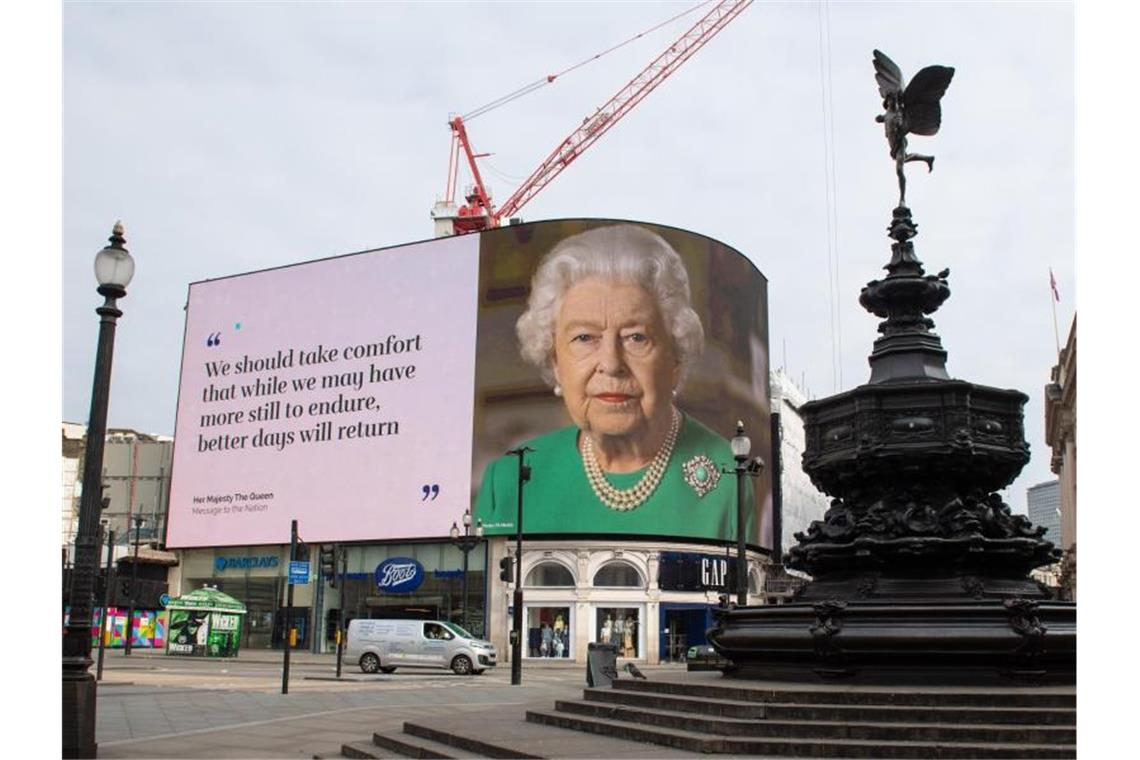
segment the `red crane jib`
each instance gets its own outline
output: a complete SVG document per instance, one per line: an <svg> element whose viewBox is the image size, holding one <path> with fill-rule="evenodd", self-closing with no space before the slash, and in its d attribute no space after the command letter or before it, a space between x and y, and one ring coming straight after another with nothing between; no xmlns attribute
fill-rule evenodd
<svg viewBox="0 0 1140 760"><path fill-rule="evenodd" d="M473 189L465 197L466 203L458 208L453 224L456 235L500 226L501 219L513 216L531 199L706 43L751 4L752 0L723 0L671 45L567 137L558 146L499 208L494 207L475 161L481 154L473 152L462 117L454 117L449 123L452 130L452 157L449 169L448 198L454 198L458 150L462 148L473 177Z"/></svg>

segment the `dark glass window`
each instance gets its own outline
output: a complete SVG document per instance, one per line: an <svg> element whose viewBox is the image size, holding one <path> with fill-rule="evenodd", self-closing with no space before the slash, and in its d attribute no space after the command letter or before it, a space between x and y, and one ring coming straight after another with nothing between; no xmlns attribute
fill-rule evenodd
<svg viewBox="0 0 1140 760"><path fill-rule="evenodd" d="M629 565L619 562L615 562L602 567L595 576L593 585L597 587L630 587L639 588L644 585L640 575L636 569Z"/></svg>
<svg viewBox="0 0 1140 760"><path fill-rule="evenodd" d="M571 587L576 584L570 571L562 565L556 562L544 562L533 568L526 577L524 585L542 587Z"/></svg>

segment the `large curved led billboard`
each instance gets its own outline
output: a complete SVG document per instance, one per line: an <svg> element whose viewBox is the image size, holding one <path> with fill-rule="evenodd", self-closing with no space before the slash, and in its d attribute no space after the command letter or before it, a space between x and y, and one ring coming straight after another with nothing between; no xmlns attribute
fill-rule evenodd
<svg viewBox="0 0 1140 760"><path fill-rule="evenodd" d="M729 440L742 420L756 456L770 462L766 280L742 254L708 237L664 226L608 220L561 220L524 224L195 283L189 290L167 537L170 547L276 544L288 542L291 519L308 543L442 537L469 506L489 535L515 534L519 495L519 450L531 472L522 493L526 535L635 536L723 541L736 539L736 478ZM748 543L771 547L770 472L744 478Z"/></svg>

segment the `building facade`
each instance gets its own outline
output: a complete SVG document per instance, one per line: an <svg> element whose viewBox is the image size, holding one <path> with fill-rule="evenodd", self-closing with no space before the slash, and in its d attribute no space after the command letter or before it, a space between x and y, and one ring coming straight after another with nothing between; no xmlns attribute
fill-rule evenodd
<svg viewBox="0 0 1140 760"><path fill-rule="evenodd" d="M173 440L170 436L141 433L127 429L109 429L105 441L103 464L103 494L106 504L99 517L105 531L113 530L116 536L115 559L130 553L136 539L145 545L160 545L165 532L165 519L168 509ZM62 539L65 564L70 564L78 525L86 429L86 425L64 422L62 426L62 444L63 478ZM135 516L140 516L144 519L136 532Z"/></svg>
<svg viewBox="0 0 1140 760"><path fill-rule="evenodd" d="M647 662L680 660L690 646L705 643L704 631L712 624L712 608L735 594L735 546L703 542L634 540L628 537L609 540L523 540L524 658L560 658L583 663L590 642L615 643L620 657ZM292 619L299 648L317 652L334 652L336 623L342 609L346 623L355 618L439 618L465 624L474 634L488 637L505 653L510 649L512 582L500 580L497 568L500 558L517 553L511 537L495 537L479 542L467 557L466 601L463 597L464 555L450 539L345 544L346 574L339 585L317 573L316 546L309 547L310 583L293 585ZM247 604L248 612L240 646L244 649L280 648L289 614L289 545L280 545L202 547L177 550L179 564L169 569L170 595L175 596L206 586L215 587ZM779 436L779 454L768 466L779 467L779 546L785 549L794 543L794 534L822 517L828 502L802 471L803 425L799 410L807 396L783 371L771 372L773 432ZM115 504L134 504L150 525L163 526L170 464L151 444L168 444L168 439L113 431L108 440L107 477L112 503L107 512L120 530L132 516L129 510L116 510ZM785 602L803 580L787 573L764 552L748 551L749 603ZM393 592L379 588L377 570L387 562L411 560L423 577L413 590ZM146 505L157 504L157 515ZM144 542L152 535L144 528Z"/></svg>
<svg viewBox="0 0 1140 760"><path fill-rule="evenodd" d="M100 515L101 545L96 584L95 620L101 620L104 603L108 608L108 619L104 628L108 646L123 647L128 630L127 619L133 612L131 631L132 646L145 648L164 645L165 621L163 599L169 591L168 571L178 563L177 556L163 549L162 542L168 505L173 437L147 434L127 429L109 429L104 443L102 507ZM79 517L86 438L86 425L62 422L62 514L63 610L65 620L69 604L70 576ZM142 517L142 523L136 526L135 517Z"/></svg>
<svg viewBox="0 0 1140 760"><path fill-rule="evenodd" d="M1051 373L1051 381L1045 388L1045 416L1046 442L1052 450L1051 469L1058 476L1060 496L1060 541L1058 545L1064 553L1061 563L1059 582L1063 599L1077 601L1076 561L1077 529L1077 324L1075 315L1066 342Z"/></svg>
<svg viewBox="0 0 1140 760"><path fill-rule="evenodd" d="M1060 489L1058 480L1051 480L1028 487L1026 494L1028 517L1032 523L1046 529L1045 538L1058 547L1062 546L1060 531L1061 516L1060 501ZM1055 588L1059 587L1060 562L1046 567L1036 568L1032 573L1033 577L1048 586Z"/></svg>
<svg viewBox="0 0 1140 760"><path fill-rule="evenodd" d="M800 407L808 400L807 395L781 367L770 373L771 403L773 427L773 448L779 453L774 465L778 470L778 486L774 488L775 532L778 542L773 553L773 567L769 570L764 589L765 600L774 604L789 600L807 578L801 574L783 569L782 555L796 543L795 534L807 530L813 521L822 520L828 507L828 498L814 486L801 465L806 442Z"/></svg>
<svg viewBox="0 0 1140 760"><path fill-rule="evenodd" d="M1061 507L1059 480L1053 479L1029 487L1026 492L1028 516L1031 522L1046 529L1045 538L1054 543L1058 548L1062 546L1060 517Z"/></svg>
<svg viewBox="0 0 1140 760"><path fill-rule="evenodd" d="M584 664L589 642L617 643L619 657L648 662L681 659L689 646L705 643L704 631L712 624L711 609L735 589L735 547L679 542L633 541L523 541L524 640L523 659L560 658ZM317 574L316 547L309 548L310 583L294 584L292 616L298 647L321 653L335 651L336 620L342 608L346 623L356 618L414 618L451 620L494 642L501 652L508 652L514 584L489 571L505 556L516 557L516 544L509 538L497 537L479 542L467 557L467 602L464 606L463 554L451 540L344 545L347 572L339 585ZM279 648L284 634L288 592L289 545L183 549L169 579L173 595L209 585L241 600L249 608L241 648ZM383 567L392 563L416 568L414 589L384 589ZM765 555L749 551L749 602L758 603L768 559Z"/></svg>
<svg viewBox="0 0 1140 760"><path fill-rule="evenodd" d="M767 281L746 255L710 238L677 228L612 220L570 219L528 224L192 283L187 305L187 337L231 326L235 340L186 340L178 406L179 441L166 541L181 550L177 592L213 585L250 607L247 647L278 646L291 613L301 646L329 650L332 617L418 617L463 622L507 652L513 615L521 615L522 658L558 657L584 664L589 643L609 641L624 658L647 661L679 657L688 646L703 643L713 606L735 593L736 538L746 535L749 601L758 603L774 535L767 315ZM583 363L555 368L538 355L555 328L538 325L522 353L516 327L554 312L529 304L541 263L557 248L581 257L583 284L621 292L622 305L653 324L610 339L615 320L598 326L606 342L571 339ZM319 547L309 545L309 582L290 583L289 522L296 521L301 540L341 541L348 563L347 577L335 586L313 575ZM592 452L595 438L577 413L591 393L631 426L609 431L638 453L607 473ZM627 363L648 372L601 393L590 389L589 361L608 365L616 345ZM466 558L447 532L467 509L484 531L483 543ZM295 312L296 296L316 294L332 318L317 325ZM430 303L405 285L425 276L434 281ZM509 555L522 578L487 573ZM626 272L635 269L652 276L631 293ZM238 333L242 320L262 313L262 329ZM666 331L666 315L674 345L669 351L654 348ZM511 610L515 580L523 587L523 609ZM592 308L583 304L574 319L593 325ZM602 263L611 254L619 263L611 273ZM743 453L738 428L751 439Z"/></svg>
<svg viewBox="0 0 1140 760"><path fill-rule="evenodd" d="M817 489L803 470L802 461L806 443L803 420L799 409L808 399L806 393L781 369L771 373L772 410L779 414L780 470L780 548L785 551L796 543L795 534L806 530L814 520L822 520L829 503L827 496Z"/></svg>

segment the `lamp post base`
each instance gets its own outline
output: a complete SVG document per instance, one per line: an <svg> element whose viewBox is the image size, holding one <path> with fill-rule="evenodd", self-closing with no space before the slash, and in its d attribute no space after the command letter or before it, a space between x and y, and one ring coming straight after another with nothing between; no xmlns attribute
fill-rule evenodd
<svg viewBox="0 0 1140 760"><path fill-rule="evenodd" d="M96 732L96 684L92 675L86 672L79 678L65 677L62 682L62 758L95 758L97 753Z"/></svg>

